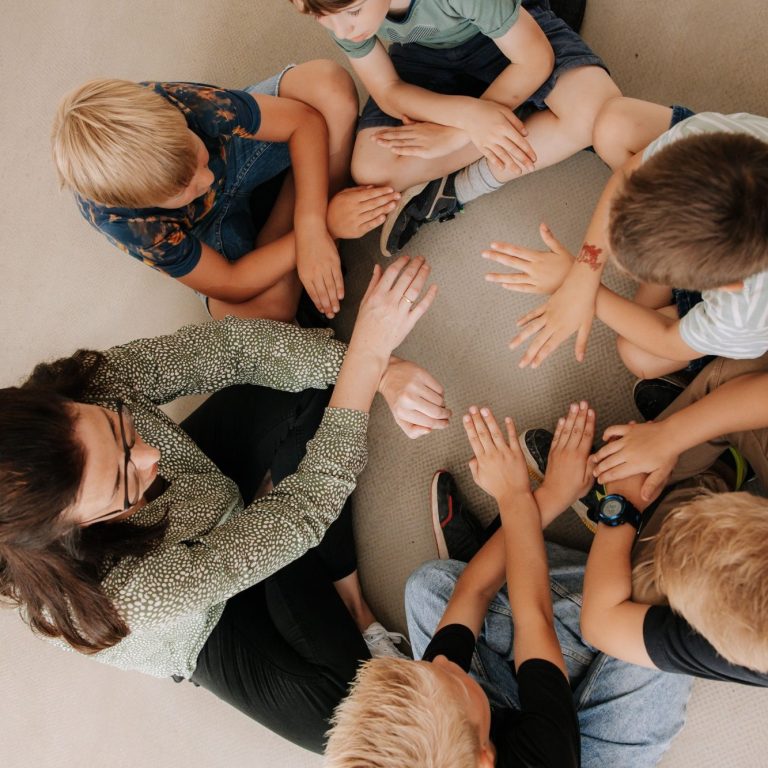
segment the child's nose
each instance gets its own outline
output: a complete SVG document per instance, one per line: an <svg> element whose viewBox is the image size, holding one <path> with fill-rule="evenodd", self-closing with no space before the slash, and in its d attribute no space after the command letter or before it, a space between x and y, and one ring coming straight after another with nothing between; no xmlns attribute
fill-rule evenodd
<svg viewBox="0 0 768 768"><path fill-rule="evenodd" d="M150 467L160 460L160 451L142 440L137 440L131 452L131 460L138 469L145 469Z"/></svg>

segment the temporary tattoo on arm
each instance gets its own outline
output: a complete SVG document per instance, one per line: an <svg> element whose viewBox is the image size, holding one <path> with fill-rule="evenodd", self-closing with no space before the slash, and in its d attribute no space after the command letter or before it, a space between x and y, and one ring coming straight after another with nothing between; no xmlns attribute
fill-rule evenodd
<svg viewBox="0 0 768 768"><path fill-rule="evenodd" d="M576 259L577 263L583 263L590 267L593 271L597 271L603 263L599 259L600 253L601 255L604 250L596 246L586 243L584 243Z"/></svg>

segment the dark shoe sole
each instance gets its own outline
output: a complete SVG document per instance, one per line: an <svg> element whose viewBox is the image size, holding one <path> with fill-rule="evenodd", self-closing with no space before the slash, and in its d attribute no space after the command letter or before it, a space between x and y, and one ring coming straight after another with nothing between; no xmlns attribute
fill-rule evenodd
<svg viewBox="0 0 768 768"><path fill-rule="evenodd" d="M430 487L430 506L432 518L432 526L439 559L444 560L450 559L447 545L440 522L438 506L438 495L437 490L439 475L448 470L440 469L433 476Z"/></svg>
<svg viewBox="0 0 768 768"><path fill-rule="evenodd" d="M431 182L427 181L426 182L412 186L401 193L401 196L396 206L387 216L383 224L380 239L380 251L384 257L389 258L396 256L399 251L394 251L388 247L388 241L399 216L411 201L415 197L421 193L427 186Z"/></svg>

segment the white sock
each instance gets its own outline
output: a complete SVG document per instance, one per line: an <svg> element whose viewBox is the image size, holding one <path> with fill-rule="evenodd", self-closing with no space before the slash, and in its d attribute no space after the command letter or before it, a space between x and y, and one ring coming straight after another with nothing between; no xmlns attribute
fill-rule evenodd
<svg viewBox="0 0 768 768"><path fill-rule="evenodd" d="M503 186L505 182L498 181L489 168L487 159L484 157L457 172L455 179L455 190L458 201L463 204L496 190Z"/></svg>

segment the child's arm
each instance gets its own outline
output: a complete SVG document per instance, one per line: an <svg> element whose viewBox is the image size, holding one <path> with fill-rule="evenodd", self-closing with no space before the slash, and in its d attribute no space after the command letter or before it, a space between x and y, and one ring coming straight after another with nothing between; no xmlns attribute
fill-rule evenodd
<svg viewBox="0 0 768 768"><path fill-rule="evenodd" d="M522 325L535 318L536 324L517 335L511 345L515 347L530 339L527 349L520 362L521 368L530 364L536 368L564 341L576 331L575 355L578 361L583 361L595 311L596 300L603 270L610 251L608 236L610 208L613 198L625 179L642 163L642 151L634 156L611 176L598 201L578 255L574 260L563 282L554 291L549 300L520 320L517 325ZM543 292L534 263L529 266L529 280L525 283L533 288L530 292ZM547 254L543 254L542 265L546 262Z"/></svg>
<svg viewBox="0 0 768 768"><path fill-rule="evenodd" d="M475 482L496 499L501 516L505 550L508 593L515 628L514 651L515 664L518 669L526 660L534 658L548 660L568 676L555 631L549 584L547 559L541 527L541 517L530 487L527 470L511 419L506 419L507 440L489 410L472 407L463 420L474 456L469 465Z"/></svg>
<svg viewBox="0 0 768 768"><path fill-rule="evenodd" d="M294 229L296 241L296 267L302 283L318 309L331 316L339 311L339 302L344 298L344 288L338 251L326 223L328 199L328 138L327 127L322 116L309 106L295 100L258 94L254 96L261 112L261 125L255 137L260 140L288 142L295 184Z"/></svg>
<svg viewBox="0 0 768 768"><path fill-rule="evenodd" d="M542 529L592 486L592 477L588 457L594 435L595 414L583 400L579 405L572 405L567 415L558 421L548 458L546 474L541 486L533 493L540 515L540 525ZM454 623L461 623L479 633L489 603L504 583L506 578L504 535L503 530L497 530L470 562L462 573L438 628Z"/></svg>
<svg viewBox="0 0 768 768"><path fill-rule="evenodd" d="M384 111L395 117L435 123L461 129L488 159L497 164L531 167L536 156L524 137L525 129L512 111L542 84L552 71L553 53L546 37L527 11L521 10L518 20L509 31L494 41L511 62L480 100L471 97L443 95L403 82L398 76L382 44L378 40L370 53L363 57L350 59L353 68L375 100Z"/></svg>
<svg viewBox="0 0 768 768"><path fill-rule="evenodd" d="M642 498L647 501L655 497L665 484L681 453L698 445L725 434L768 427L768 373L755 372L743 375L729 381L685 408L660 421L637 424L616 425L608 428L602 438L608 442L595 454L595 473L601 483L617 481L642 473L648 473L641 490Z"/></svg>
<svg viewBox="0 0 768 768"><path fill-rule="evenodd" d="M631 551L637 535L634 527L629 522L612 528L601 523L598 528L589 553L584 581L581 627L582 636L589 644L618 659L646 667L655 668L646 649L643 632L644 620L650 606L633 602L631 598L632 590ZM620 486L616 485L607 489L609 493L618 493L623 495L641 511L648 505L640 500L638 491L642 477L636 477Z"/></svg>

